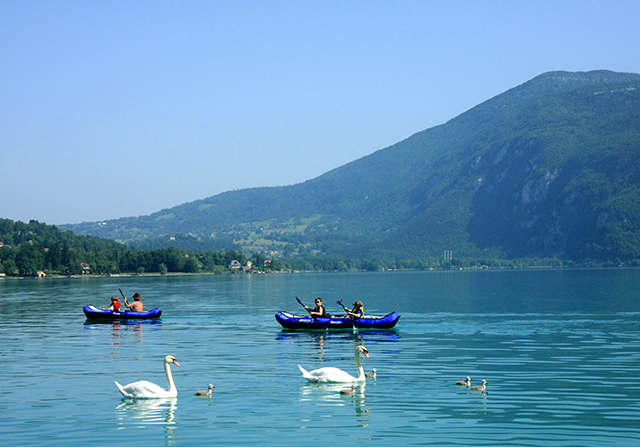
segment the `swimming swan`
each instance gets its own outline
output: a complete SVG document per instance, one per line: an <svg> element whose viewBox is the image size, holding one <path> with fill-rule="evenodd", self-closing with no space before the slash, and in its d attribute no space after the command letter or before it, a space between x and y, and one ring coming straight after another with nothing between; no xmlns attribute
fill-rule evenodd
<svg viewBox="0 0 640 447"><path fill-rule="evenodd" d="M485 380L482 380L481 385L479 386L474 386L470 388L471 390L482 391L486 391L486 384L489 383Z"/></svg>
<svg viewBox="0 0 640 447"><path fill-rule="evenodd" d="M308 372L298 364L298 366L304 377L306 379L310 382L332 383L353 382L366 381L365 373L360 360L360 352L368 358L369 358L368 351L364 346L361 345L356 347L355 352L355 361L358 373L358 378L354 377L347 373L335 367L324 367Z"/></svg>
<svg viewBox="0 0 640 447"><path fill-rule="evenodd" d="M466 380L462 381L459 381L455 384L460 385L470 387L471 383L471 379L470 377L466 377Z"/></svg>
<svg viewBox="0 0 640 447"><path fill-rule="evenodd" d="M153 398L167 398L176 397L178 393L173 380L170 365L172 363L179 367L180 365L174 356L169 355L164 358L164 365L165 373L168 385L168 391L155 384L147 381L140 381L129 384L125 386L120 385L117 381L115 383L122 395L126 398L148 399Z"/></svg>

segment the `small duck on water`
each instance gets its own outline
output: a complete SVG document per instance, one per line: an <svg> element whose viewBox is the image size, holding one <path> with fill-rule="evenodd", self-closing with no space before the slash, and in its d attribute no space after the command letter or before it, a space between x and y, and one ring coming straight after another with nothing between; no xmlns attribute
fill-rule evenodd
<svg viewBox="0 0 640 447"><path fill-rule="evenodd" d="M209 384L208 389L206 390L201 390L196 392L195 395L198 396L211 396L212 392L212 389L215 388L213 384Z"/></svg>
<svg viewBox="0 0 640 447"><path fill-rule="evenodd" d="M478 386L475 386L471 387L471 390L481 391L485 391L486 390L486 386L487 382L486 380L482 380L482 384Z"/></svg>
<svg viewBox="0 0 640 447"><path fill-rule="evenodd" d="M342 394L349 395L354 393L357 388L357 386L356 385L352 385L351 388L343 389L339 392Z"/></svg>
<svg viewBox="0 0 640 447"><path fill-rule="evenodd" d="M466 377L466 380L458 381L456 384L458 385L465 386L469 387L471 384L471 379L470 377Z"/></svg>
<svg viewBox="0 0 640 447"><path fill-rule="evenodd" d="M372 373L369 373L365 372L365 377L370 378L376 379L377 371L376 367L375 369L374 367L372 370Z"/></svg>

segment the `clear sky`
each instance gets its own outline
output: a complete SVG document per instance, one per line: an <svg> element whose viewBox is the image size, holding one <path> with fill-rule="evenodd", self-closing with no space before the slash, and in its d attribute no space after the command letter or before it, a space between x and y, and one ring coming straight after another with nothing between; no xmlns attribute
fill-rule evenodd
<svg viewBox="0 0 640 447"><path fill-rule="evenodd" d="M251 187L287 185L302 182L400 141L417 132L445 122L476 105L545 72L554 70L585 71L600 69L640 73L640 1L426 1L269 1L24 1L0 0L0 217L27 222L32 219L51 224L77 223L143 215L226 191Z"/></svg>

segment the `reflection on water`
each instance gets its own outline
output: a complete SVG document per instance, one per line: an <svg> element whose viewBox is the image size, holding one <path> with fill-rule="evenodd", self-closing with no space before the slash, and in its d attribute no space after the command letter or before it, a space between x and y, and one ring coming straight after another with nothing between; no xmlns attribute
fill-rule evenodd
<svg viewBox="0 0 640 447"><path fill-rule="evenodd" d="M121 337L123 331L134 334L134 343L141 343L142 341L143 331L144 325L139 323L137 324L131 323L123 324L114 322L111 327L112 329L112 337L115 340L113 344L119 344L117 341L119 337Z"/></svg>
<svg viewBox="0 0 640 447"><path fill-rule="evenodd" d="M353 394L342 394L340 391L351 388L352 384L348 383L309 383L301 387L300 396L299 400L302 402L314 402L319 405L333 405L342 407L349 406L353 406L356 418L356 426L360 428L367 427L370 422L371 409L367 404L367 400L365 394L366 386L366 382L359 382Z"/></svg>
<svg viewBox="0 0 640 447"><path fill-rule="evenodd" d="M144 328L160 324L160 320L123 320L103 321L105 322L87 320L84 324L84 329L90 332L99 332L109 328L112 341L111 344L118 347L122 342L123 337L129 335L133 335L132 341L137 344L142 344L143 342ZM154 329L158 329L157 325Z"/></svg>
<svg viewBox="0 0 640 447"><path fill-rule="evenodd" d="M174 419L174 413L177 408L177 398L169 398L165 399L122 399L122 403L116 407L116 420L123 424L140 423L145 425L148 424L175 424Z"/></svg>
<svg viewBox="0 0 640 447"><path fill-rule="evenodd" d="M317 354L315 358L320 362L324 362L324 356L323 356L325 352L324 348L325 342L325 338L324 334L314 334L315 350Z"/></svg>
<svg viewBox="0 0 640 447"><path fill-rule="evenodd" d="M301 387L300 398L301 401L327 401L340 404L344 403L339 399L346 397L352 397L356 395L364 397L366 382L359 383L354 394L345 396L339 392L342 390L351 387L352 383L311 383L311 382Z"/></svg>
<svg viewBox="0 0 640 447"><path fill-rule="evenodd" d="M278 333L276 339L280 341L302 339L312 339L316 345L315 348L318 353L318 359L322 362L322 356L325 352L325 345L328 340L350 340L366 346L367 342L373 340L377 342L398 342L400 339L400 335L397 330L378 330L374 331L370 330L359 330L346 332L344 331L327 331L323 332L315 331L301 331L283 330Z"/></svg>
<svg viewBox="0 0 640 447"><path fill-rule="evenodd" d="M467 387L465 394L471 398L467 402L469 411L476 412L480 415L486 415L489 410L489 400L487 394L487 390L472 390Z"/></svg>
<svg viewBox="0 0 640 447"><path fill-rule="evenodd" d="M178 442L177 435L177 426L174 420L174 414L177 408L177 398L168 398L166 399L122 399L122 403L116 407L116 424L122 426L121 428L128 426L133 426L137 428L144 428L150 425L164 425L164 431L165 445L170 445Z"/></svg>
<svg viewBox="0 0 640 447"><path fill-rule="evenodd" d="M174 421L174 414L178 406L178 399L174 397L169 399L122 399L122 403L116 407L116 424L123 426L134 426L137 428L143 428L149 425L164 425L165 446L178 442L176 438L178 431Z"/></svg>
<svg viewBox="0 0 640 447"><path fill-rule="evenodd" d="M389 340L387 341L398 340L400 337L399 333L397 329L378 330L362 329L357 329L353 330L333 330L329 331L311 330L302 330L282 329L278 334L278 340L293 339L300 337L326 336L346 339L361 340L367 337L374 337Z"/></svg>
<svg viewBox="0 0 640 447"><path fill-rule="evenodd" d="M162 324L162 320L157 319L155 320L108 320L104 321L92 320L86 320L84 323L86 329L97 328L103 326L110 326L117 325L121 327L134 327L141 330L143 326L153 326Z"/></svg>

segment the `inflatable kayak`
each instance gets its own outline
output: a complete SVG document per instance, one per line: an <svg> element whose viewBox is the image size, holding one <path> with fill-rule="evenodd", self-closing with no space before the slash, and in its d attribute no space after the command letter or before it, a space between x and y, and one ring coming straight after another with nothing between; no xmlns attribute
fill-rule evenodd
<svg viewBox="0 0 640 447"><path fill-rule="evenodd" d="M355 328L388 329L393 328L401 316L397 312L392 312L384 316L370 315L365 315L361 318L355 319L350 318L345 315L338 315L327 318L295 315L289 312L280 311L275 316L276 320L286 329L346 329Z"/></svg>
<svg viewBox="0 0 640 447"><path fill-rule="evenodd" d="M140 312L126 311L122 312L99 309L92 305L87 305L82 309L88 319L116 320L139 319L155 319L160 317L162 313L161 309L157 308L144 312Z"/></svg>

